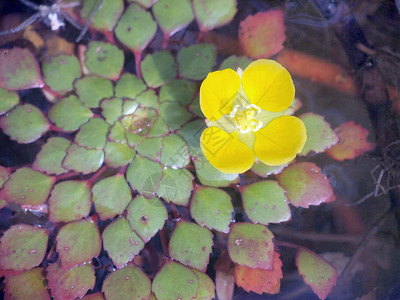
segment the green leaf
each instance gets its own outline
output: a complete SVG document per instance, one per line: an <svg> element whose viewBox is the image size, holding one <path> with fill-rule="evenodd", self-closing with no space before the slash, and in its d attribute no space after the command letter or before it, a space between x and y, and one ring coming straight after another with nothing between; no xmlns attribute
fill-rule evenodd
<svg viewBox="0 0 400 300"><path fill-rule="evenodd" d="M50 296L46 286L43 268L35 268L30 270L4 279L5 287L4 291L5 299L33 299L50 300Z"/></svg>
<svg viewBox="0 0 400 300"><path fill-rule="evenodd" d="M0 87L14 91L35 88L41 88L45 85L42 79L39 65L34 56L29 50L16 47L9 49L0 49Z"/></svg>
<svg viewBox="0 0 400 300"><path fill-rule="evenodd" d="M10 270L19 271L28 270L40 264L43 259L47 249L48 239L48 230L24 224L12 225L8 230L6 230L0 240L0 268L4 270Z"/></svg>
<svg viewBox="0 0 400 300"><path fill-rule="evenodd" d="M251 169L252 172L262 177L264 177L266 178L271 175L276 175L282 172L283 169L289 165L287 164L286 164L275 166L269 166L265 164L260 161L258 161L254 163Z"/></svg>
<svg viewBox="0 0 400 300"><path fill-rule="evenodd" d="M199 288L196 297L198 299L207 300L211 300L215 298L215 286L213 282L210 277L206 274L195 269L191 270L195 273L198 279Z"/></svg>
<svg viewBox="0 0 400 300"><path fill-rule="evenodd" d="M44 203L46 200L55 181L55 178L46 175L28 168L19 168L10 177L10 178L4 185L0 193L0 198L7 200L5 201L23 205L38 205Z"/></svg>
<svg viewBox="0 0 400 300"><path fill-rule="evenodd" d="M76 96L71 95L62 99L54 105L53 105L48 114L50 120L58 127L65 131L73 131L77 130L80 126L88 121L93 115L90 109L86 107L78 100Z"/></svg>
<svg viewBox="0 0 400 300"><path fill-rule="evenodd" d="M168 37L187 26L187 25L193 21L194 17L190 0L157 0L159 1L152 7L153 13L163 32L164 36Z"/></svg>
<svg viewBox="0 0 400 300"><path fill-rule="evenodd" d="M308 155L312 150L316 153L320 153L324 151L337 143L339 139L337 135L331 128L330 124L324 121L324 117L316 114L310 113L306 113L299 117L303 122L306 128L307 134L307 140L300 155Z"/></svg>
<svg viewBox="0 0 400 300"><path fill-rule="evenodd" d="M161 163L167 166L174 168L182 168L188 165L190 161L188 145L186 143L180 136L175 134L171 134L163 138L162 142L161 157Z"/></svg>
<svg viewBox="0 0 400 300"><path fill-rule="evenodd" d="M197 157L194 161L197 176L200 182L205 185L216 187L226 187L239 181L239 174L228 174L221 172L213 167L207 160L203 155Z"/></svg>
<svg viewBox="0 0 400 300"><path fill-rule="evenodd" d="M139 196L134 199L129 205L127 209L127 219L129 222L132 229L135 230L146 244L157 232L163 228L165 221L168 217L166 208L162 202L156 197L150 198L152 199L147 199L143 196Z"/></svg>
<svg viewBox="0 0 400 300"><path fill-rule="evenodd" d="M104 220L115 217L117 215L122 213L132 198L131 195L131 191L123 175L118 173L116 175L112 176L106 178L101 180L94 185L92 189L93 201L95 205L96 211L99 215L100 219Z"/></svg>
<svg viewBox="0 0 400 300"><path fill-rule="evenodd" d="M120 300L143 299L148 299L150 295L151 289L151 283L149 279L143 271L139 268L132 264L130 264L124 268L123 268L111 273L104 281L103 285L102 290L105 295L106 299L113 300Z"/></svg>
<svg viewBox="0 0 400 300"><path fill-rule="evenodd" d="M176 64L174 58L169 51L160 51L152 54L148 54L141 63L141 68L143 77L146 83L149 87L156 88L164 84L169 81L175 77L177 73L177 69Z"/></svg>
<svg viewBox="0 0 400 300"><path fill-rule="evenodd" d="M102 109L102 113L106 120L109 124L113 124L122 114L122 110L123 100L118 98L112 98L110 99L106 99L102 100L100 105Z"/></svg>
<svg viewBox="0 0 400 300"><path fill-rule="evenodd" d="M312 290L317 294L320 299L325 299L328 295L333 287L336 283L338 275L336 270L333 266L318 255L311 251L303 247L299 247L296 257L296 263L299 272L302 276L307 285L311 286Z"/></svg>
<svg viewBox="0 0 400 300"><path fill-rule="evenodd" d="M91 72L99 76L113 80L118 79L122 71L124 63L124 56L123 51L116 46L108 43L96 41L91 41L88 46L86 54L86 65Z"/></svg>
<svg viewBox="0 0 400 300"><path fill-rule="evenodd" d="M197 278L195 274L191 269L171 260L167 260L161 269L156 275L153 281L152 290L157 298L158 299L178 299L187 300L196 299L197 293L199 286Z"/></svg>
<svg viewBox="0 0 400 300"><path fill-rule="evenodd" d="M153 193L157 191L160 181L162 177L162 170L159 164L145 158L143 158L139 155L137 155L133 161L129 166L127 170L126 176L128 181L132 188L137 190L141 194L148 198L153 197Z"/></svg>
<svg viewBox="0 0 400 300"><path fill-rule="evenodd" d="M197 89L197 85L193 82L185 79L175 79L161 87L159 96L160 102L169 101L173 101L178 102L183 105L188 105L192 100Z"/></svg>
<svg viewBox="0 0 400 300"><path fill-rule="evenodd" d="M90 75L92 76L86 76L75 81L74 85L75 89L80 101L86 106L90 108L95 108L99 107L100 101L105 98L109 98L114 96L112 81L101 77Z"/></svg>
<svg viewBox="0 0 400 300"><path fill-rule="evenodd" d="M231 201L231 197L224 191L216 188L199 186L195 189L190 208L192 218L201 226L205 226L211 230L214 229L228 234L233 211L233 207Z"/></svg>
<svg viewBox="0 0 400 300"><path fill-rule="evenodd" d="M272 240L274 237L270 230L265 226L260 224L238 223L234 223L231 227L228 237L228 252L231 259L235 263L253 268L268 270L273 266L274 245Z"/></svg>
<svg viewBox="0 0 400 300"><path fill-rule="evenodd" d="M74 299L83 297L89 289L93 289L96 281L94 268L93 265L86 264L86 265L76 267L67 271L63 270L60 266L58 262L51 264L46 268L47 274L48 286L51 291L51 294L54 299Z"/></svg>
<svg viewBox="0 0 400 300"><path fill-rule="evenodd" d="M178 205L182 205L187 206L189 202L190 196L193 189L193 176L188 170L184 169L172 169L167 167L163 171L163 177L161 181L158 189L157 194L161 197L167 202L172 202Z"/></svg>
<svg viewBox="0 0 400 300"><path fill-rule="evenodd" d="M193 0L193 7L196 19L200 29L200 31L204 32L209 31L222 26L229 23L233 18L237 11L236 6L236 0L221 0L217 1L211 0Z"/></svg>
<svg viewBox="0 0 400 300"><path fill-rule="evenodd" d="M56 239L57 243L56 248L60 258L62 270L67 270L72 268L85 262L89 262L94 257L99 255L101 248L101 241L99 231L96 224L90 219L82 219L84 220L75 221L67 224L62 227L58 233Z"/></svg>
<svg viewBox="0 0 400 300"><path fill-rule="evenodd" d="M93 19L90 23L90 27L91 27L104 32L109 32L113 30L118 20L122 14L124 8L124 4L123 0L102 0L101 4L98 9ZM98 3L98 0L86 0L82 2L83 6L79 14L87 21Z"/></svg>
<svg viewBox="0 0 400 300"><path fill-rule="evenodd" d="M143 50L150 42L153 38L156 32L157 28L157 24L153 19L150 13L143 8L139 5L135 4L130 4L123 15L119 21L117 26L115 29L115 33L119 41L136 53L141 53Z"/></svg>
<svg viewBox="0 0 400 300"><path fill-rule="evenodd" d="M2 166L0 166L0 187L1 189L3 185L9 178L10 173L9 169L6 168Z"/></svg>
<svg viewBox="0 0 400 300"><path fill-rule="evenodd" d="M81 77L81 68L77 57L72 55L71 56L62 54L55 57L52 57L44 61L42 65L42 69L45 79L46 84L53 90L63 93L64 92L71 91L73 88L73 83L75 79Z"/></svg>
<svg viewBox="0 0 400 300"><path fill-rule="evenodd" d="M215 63L216 55L216 48L211 44L198 44L182 48L179 52L177 58L179 69L179 75L182 77L195 80L199 80L204 79L207 75L212 69Z"/></svg>
<svg viewBox="0 0 400 300"><path fill-rule="evenodd" d="M121 118L120 121L127 131L141 136L145 136L149 132L149 128L152 122L155 118L158 112L155 109L146 107L138 107L133 114L127 115Z"/></svg>
<svg viewBox="0 0 400 300"><path fill-rule="evenodd" d="M200 138L201 134L206 127L207 129L207 127L203 120L196 120L186 124L180 129L179 129L177 133L182 136L189 146L189 152L191 156L196 157L200 155L202 155L202 151L200 147Z"/></svg>
<svg viewBox="0 0 400 300"><path fill-rule="evenodd" d="M101 150L92 149L88 149L79 146L73 143L67 150L67 155L63 162L63 166L67 169L85 174L88 174L96 171L102 166L104 159L104 152Z"/></svg>
<svg viewBox="0 0 400 300"><path fill-rule="evenodd" d="M113 126L111 126L108 137L108 140L116 143L120 143L124 144L126 143L125 130L124 126L119 122L115 122Z"/></svg>
<svg viewBox="0 0 400 300"><path fill-rule="evenodd" d="M154 90L149 89L149 90L143 92L139 95L137 96L135 100L144 107L148 107L157 109L159 105L158 100L158 98Z"/></svg>
<svg viewBox="0 0 400 300"><path fill-rule="evenodd" d="M75 143L83 147L91 149L101 149L105 146L110 126L101 118L92 118L85 124L81 126L79 131L75 137Z"/></svg>
<svg viewBox="0 0 400 300"><path fill-rule="evenodd" d="M15 92L11 92L4 89L0 87L0 100L1 98L0 105L0 115L1 115L12 109L14 107L19 103L19 95Z"/></svg>
<svg viewBox="0 0 400 300"><path fill-rule="evenodd" d="M121 268L125 266L129 262L143 249L144 245L143 241L139 237L134 231L132 231L128 222L125 217L121 217L109 224L104 231L102 235L104 249L107 251L109 256L112 260L114 264L117 268Z"/></svg>
<svg viewBox="0 0 400 300"><path fill-rule="evenodd" d="M104 149L105 153L105 162L108 166L112 168L116 168L124 166L131 162L137 152L133 149L132 149L126 144L110 142L109 141Z"/></svg>
<svg viewBox="0 0 400 300"><path fill-rule="evenodd" d="M137 77L136 75L128 73L123 73L122 75L117 82L115 88L115 96L121 98L125 98L123 97L134 99L141 93L145 90L146 90L146 86L143 81L143 80Z"/></svg>
<svg viewBox="0 0 400 300"><path fill-rule="evenodd" d="M262 181L243 187L242 192L243 206L246 214L253 223L260 223L266 225L270 223L279 223L284 222L290 219L291 215L290 209L288 205L284 190L279 185L276 181L269 180L267 181Z"/></svg>
<svg viewBox="0 0 400 300"><path fill-rule="evenodd" d="M236 72L239 67L243 70L245 70L247 67L253 60L245 56L241 56L239 57L235 55L231 55L222 62L219 68L221 70L227 69L229 68L235 71Z"/></svg>
<svg viewBox="0 0 400 300"><path fill-rule="evenodd" d="M91 194L87 182L83 181L74 181L64 181L56 184L51 193L49 200L49 219L53 222L65 222L65 223L83 218L89 214L91 206Z"/></svg>
<svg viewBox="0 0 400 300"><path fill-rule="evenodd" d="M141 4L142 6L146 8L150 8L154 3L158 1L159 0L127 0L128 3L133 2Z"/></svg>
<svg viewBox="0 0 400 300"><path fill-rule="evenodd" d="M194 114L202 119L204 119L206 118L201 110L199 100L199 96L197 95L192 103L193 104L190 104L188 108L190 112L194 113Z"/></svg>
<svg viewBox="0 0 400 300"><path fill-rule="evenodd" d="M164 119L160 116L158 116L154 121L148 132L148 137L157 137L164 136L169 133L169 129L167 124Z"/></svg>
<svg viewBox="0 0 400 300"><path fill-rule="evenodd" d="M182 263L182 264L190 266L204 272L206 270L209 260L209 256L212 251L211 246L212 248L213 243L212 239L213 235L209 230L194 223L183 221L179 221L176 226L169 243L169 249L170 257Z"/></svg>
<svg viewBox="0 0 400 300"><path fill-rule="evenodd" d="M24 144L31 143L37 140L45 133L49 130L50 125L47 119L43 114L37 107L30 104L26 104L18 106L8 113L0 118L0 128L12 139L19 143Z"/></svg>
<svg viewBox="0 0 400 300"><path fill-rule="evenodd" d="M190 113L183 107L178 103L176 102L165 101L160 104L160 115L165 121L171 131L175 130L179 128L190 119Z"/></svg>
<svg viewBox="0 0 400 300"><path fill-rule="evenodd" d="M60 175L69 171L62 166L62 162L66 155L67 148L71 145L70 141L64 138L58 137L53 137L48 139L46 143L41 147L41 149L37 155L32 167L36 170L49 174Z"/></svg>
<svg viewBox="0 0 400 300"><path fill-rule="evenodd" d="M142 141L137 147L135 147L136 151L142 156L150 159L155 161L159 161L161 153L161 149L162 145L160 136L159 138L147 138Z"/></svg>

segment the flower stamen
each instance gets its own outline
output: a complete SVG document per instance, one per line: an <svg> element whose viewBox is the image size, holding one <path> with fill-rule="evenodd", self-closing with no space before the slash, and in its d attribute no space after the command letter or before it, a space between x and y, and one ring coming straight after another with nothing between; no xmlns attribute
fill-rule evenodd
<svg viewBox="0 0 400 300"><path fill-rule="evenodd" d="M246 133L250 131L256 132L263 127L263 123L256 119L257 115L261 112L261 109L257 106L253 104L250 104L245 107L239 105L235 105L229 115L237 129L241 133Z"/></svg>

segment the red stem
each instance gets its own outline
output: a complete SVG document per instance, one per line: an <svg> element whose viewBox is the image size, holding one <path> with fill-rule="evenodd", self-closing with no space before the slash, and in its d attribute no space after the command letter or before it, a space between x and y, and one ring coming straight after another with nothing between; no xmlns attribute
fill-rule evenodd
<svg viewBox="0 0 400 300"><path fill-rule="evenodd" d="M292 248L297 249L301 248L301 246L288 242L279 241L275 241L275 245L280 246Z"/></svg>
<svg viewBox="0 0 400 300"><path fill-rule="evenodd" d="M121 167L118 173L119 174L124 175L126 171L127 167L127 165L126 165L122 167Z"/></svg>
<svg viewBox="0 0 400 300"><path fill-rule="evenodd" d="M73 171L66 173L56 176L56 178L57 182L61 180L67 179L75 176L79 175L80 173Z"/></svg>
<svg viewBox="0 0 400 300"><path fill-rule="evenodd" d="M88 185L92 185L94 181L102 175L108 168L109 167L105 165L101 167L87 182Z"/></svg>
<svg viewBox="0 0 400 300"><path fill-rule="evenodd" d="M109 43L115 45L115 41L114 37L113 32L110 32L108 31L104 33L106 38Z"/></svg>
<svg viewBox="0 0 400 300"><path fill-rule="evenodd" d="M169 205L171 209L173 216L176 221L178 221L182 218L181 217L179 213L175 204L173 203L169 203Z"/></svg>
<svg viewBox="0 0 400 300"><path fill-rule="evenodd" d="M142 51L138 50L140 51L134 51L133 54L134 52L135 61L136 73L137 77L142 78L141 70L140 66L141 58Z"/></svg>
<svg viewBox="0 0 400 300"><path fill-rule="evenodd" d="M51 125L49 129L50 131L61 132L66 132L64 130L60 128L55 126L56 125Z"/></svg>
<svg viewBox="0 0 400 300"><path fill-rule="evenodd" d="M162 244L163 252L166 257L169 257L169 253L167 240L165 231L163 230L161 230L159 231L161 243Z"/></svg>
<svg viewBox="0 0 400 300"><path fill-rule="evenodd" d="M168 33L164 33L163 36L162 49L166 49L168 45L170 34Z"/></svg>

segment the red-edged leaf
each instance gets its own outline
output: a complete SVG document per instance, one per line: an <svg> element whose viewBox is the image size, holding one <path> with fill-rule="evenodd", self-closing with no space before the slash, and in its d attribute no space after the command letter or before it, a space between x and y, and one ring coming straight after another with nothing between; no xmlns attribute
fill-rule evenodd
<svg viewBox="0 0 400 300"><path fill-rule="evenodd" d="M336 200L328 178L322 173L320 168L316 164L309 162L303 162L294 164L288 167L281 173L276 176L280 185L286 190L286 194L290 203L296 207L302 207L307 208L311 205L318 205Z"/></svg>
<svg viewBox="0 0 400 300"><path fill-rule="evenodd" d="M339 137L339 142L331 148L326 151L327 154L334 159L341 161L348 159L352 159L370 150L374 149L375 145L367 141L368 130L359 125L354 123L354 121L351 121L344 123L334 130Z"/></svg>
<svg viewBox="0 0 400 300"><path fill-rule="evenodd" d="M283 44L286 39L285 31L284 18L282 11L277 9L265 12L260 12L254 15L250 15L240 23L239 32L239 40L242 50L248 56L257 59L270 57L276 54L283 49Z"/></svg>
<svg viewBox="0 0 400 300"><path fill-rule="evenodd" d="M271 270L253 269L245 266L237 265L235 267L235 271L234 275L237 286L241 287L248 292L252 291L258 294L266 293L271 294L275 294L279 293L280 289L280 281L282 277L282 263L280 259L280 255L278 252L274 252L274 258L273 269Z"/></svg>
<svg viewBox="0 0 400 300"><path fill-rule="evenodd" d="M5 278L5 287L4 291L5 295L5 299L19 299L42 300L50 300L50 296L46 286L45 279L43 275L43 268L35 268L30 270L11 277Z"/></svg>
<svg viewBox="0 0 400 300"><path fill-rule="evenodd" d="M311 251L302 247L298 249L296 257L296 263L299 272L303 277L306 284L310 285L313 291L317 294L320 299L325 299L328 295L333 287L336 283L338 275L336 269L329 263L318 255Z"/></svg>

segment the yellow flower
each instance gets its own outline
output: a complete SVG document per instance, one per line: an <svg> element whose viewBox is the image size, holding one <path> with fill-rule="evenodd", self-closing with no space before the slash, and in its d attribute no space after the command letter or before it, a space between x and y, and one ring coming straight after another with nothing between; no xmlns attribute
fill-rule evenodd
<svg viewBox="0 0 400 300"><path fill-rule="evenodd" d="M201 149L208 160L215 168L225 173L242 173L250 169L256 159L270 166L285 164L293 160L302 149L306 140L306 130L302 121L296 117L292 116L293 110L290 106L294 98L295 89L289 72L278 63L272 60L261 59L251 63L244 71L239 68L237 73L230 69L209 73L200 88L200 107L206 118L207 127L203 132L200 139Z"/></svg>

